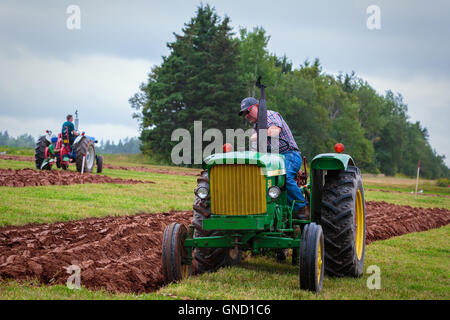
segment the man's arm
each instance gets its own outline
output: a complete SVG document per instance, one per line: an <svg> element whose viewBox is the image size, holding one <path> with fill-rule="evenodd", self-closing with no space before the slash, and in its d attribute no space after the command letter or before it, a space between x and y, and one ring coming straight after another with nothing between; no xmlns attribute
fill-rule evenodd
<svg viewBox="0 0 450 320"><path fill-rule="evenodd" d="M268 128L268 136L274 137L278 137L279 136L281 132L281 128L277 126L273 125Z"/></svg>
<svg viewBox="0 0 450 320"><path fill-rule="evenodd" d="M278 137L281 132L281 128L277 126L273 125L269 127L267 132L268 136L273 137ZM256 131L255 133L253 133L250 139L250 141L256 141L257 137Z"/></svg>

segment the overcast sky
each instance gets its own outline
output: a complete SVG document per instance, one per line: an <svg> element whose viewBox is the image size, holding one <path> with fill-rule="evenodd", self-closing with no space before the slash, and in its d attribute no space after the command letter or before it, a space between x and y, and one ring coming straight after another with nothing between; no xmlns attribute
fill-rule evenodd
<svg viewBox="0 0 450 320"><path fill-rule="evenodd" d="M200 1L179 0L151 1L45 1L1 0L0 5L0 129L16 136L26 132L38 137L47 128L58 132L66 114L79 110L80 129L100 139L117 139L138 135L138 127L127 100L138 90L140 82L144 82L152 65L161 63L161 56L169 54L165 43L173 41L173 32L180 33L183 26L193 16ZM261 25L271 37L268 50L279 55L287 54L296 67L307 59L320 58L324 72L331 73L354 71L382 94L388 89L403 95L412 121L419 121L429 129L431 145L441 154L447 155L446 163L450 166L450 143L448 137L450 114L450 1L349 1L262 1L203 1L215 7L219 16L229 15L235 31L240 27L252 28ZM71 5L78 5L81 11L80 29L69 30L66 23L71 14L66 9ZM380 29L369 30L366 22L374 14L366 9L375 4L380 10Z"/></svg>

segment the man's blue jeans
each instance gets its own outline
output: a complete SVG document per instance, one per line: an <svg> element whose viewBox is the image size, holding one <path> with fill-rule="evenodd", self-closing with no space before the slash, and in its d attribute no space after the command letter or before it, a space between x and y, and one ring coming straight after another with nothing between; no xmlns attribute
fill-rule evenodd
<svg viewBox="0 0 450 320"><path fill-rule="evenodd" d="M303 194L297 184L295 178L302 165L302 160L300 152L296 151L286 151L288 152L282 153L285 157L286 171L286 177L287 199L290 206L293 200L299 200L304 202L296 202L294 206L294 212L298 210L306 205L306 201Z"/></svg>

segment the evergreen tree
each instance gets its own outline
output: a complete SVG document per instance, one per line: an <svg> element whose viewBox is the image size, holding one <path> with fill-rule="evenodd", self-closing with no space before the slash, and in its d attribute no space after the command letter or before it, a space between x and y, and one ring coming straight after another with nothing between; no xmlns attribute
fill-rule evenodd
<svg viewBox="0 0 450 320"><path fill-rule="evenodd" d="M241 97L244 93L240 76L238 42L233 39L228 16L221 20L212 7L200 5L197 10L196 15L183 29L181 35L175 34L176 41L168 44L170 51L169 57L164 57L161 66L155 67L150 74L148 82L141 86L141 91L130 100L131 106L142 112L136 116L140 119L142 148L144 152L152 152L161 156L164 160L169 160L172 147L179 142L171 142L171 135L174 129L181 128L188 129L193 137L193 129L194 121L201 120L204 129L217 128L225 134L225 129L238 127L240 120L237 114Z"/></svg>

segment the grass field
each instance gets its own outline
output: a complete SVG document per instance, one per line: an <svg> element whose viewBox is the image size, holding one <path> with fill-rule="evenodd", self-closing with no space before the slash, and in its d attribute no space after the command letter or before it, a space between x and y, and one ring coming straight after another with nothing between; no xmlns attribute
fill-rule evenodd
<svg viewBox="0 0 450 320"><path fill-rule="evenodd" d="M439 229L416 233L377 242L367 246L365 266L376 265L381 269L381 290L369 290L366 285L368 274L359 279L343 279L325 278L324 291L318 296L298 289L298 269L288 263L280 264L268 257L250 257L239 267L223 269L216 273L197 276L178 284L172 284L156 293L138 295L118 294L89 290L71 290L63 286L44 286L31 282L20 283L10 280L0 281L0 299L166 299L174 296L195 299L450 299L448 277L450 273L449 250L450 226ZM105 169L102 174L125 179L149 180L156 183L131 185L109 184L92 184L61 186L23 187L25 188L0 187L0 226L76 220L88 217L101 217L109 215L126 215L144 212L163 212L171 210L191 210L196 180L194 176L171 175L138 171ZM436 207L450 209L450 194L448 188L436 187L433 181L422 180L419 188L426 193L440 196L418 196L416 200L409 192L415 188L415 179L393 178L364 175L366 201L374 200L419 207ZM141 166L186 171L193 169L156 166L149 164L141 164L139 157L105 156L105 163L127 166ZM33 168L34 164L22 161L0 160L0 168Z"/></svg>

